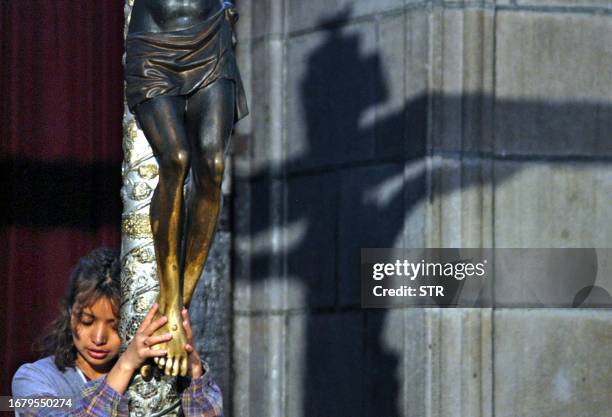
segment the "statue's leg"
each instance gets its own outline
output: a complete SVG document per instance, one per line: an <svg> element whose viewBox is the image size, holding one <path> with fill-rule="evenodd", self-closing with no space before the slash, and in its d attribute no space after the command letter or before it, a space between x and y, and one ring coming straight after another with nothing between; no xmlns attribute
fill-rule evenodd
<svg viewBox="0 0 612 417"><path fill-rule="evenodd" d="M155 349L168 349L167 356L156 361L160 367L165 368L166 374L177 375L186 371L186 353L183 347L187 340L183 329L180 311L182 306L182 288L180 284L180 260L183 216L184 218L183 189L184 181L189 168L189 146L184 127L185 99L180 97L160 96L144 102L136 107L136 117L155 155L159 165L159 181L151 200L150 217L157 262L160 291L158 300L159 306L159 315L168 316L168 321L156 334L172 333L173 337L169 342L156 345Z"/></svg>
<svg viewBox="0 0 612 417"><path fill-rule="evenodd" d="M192 187L188 204L185 237L183 303L188 306L198 280L203 269L213 240L221 203L221 187L224 169L224 148L233 128L234 108L234 82L224 79L220 79L205 88L198 91L188 99L186 118L187 131L192 153Z"/></svg>

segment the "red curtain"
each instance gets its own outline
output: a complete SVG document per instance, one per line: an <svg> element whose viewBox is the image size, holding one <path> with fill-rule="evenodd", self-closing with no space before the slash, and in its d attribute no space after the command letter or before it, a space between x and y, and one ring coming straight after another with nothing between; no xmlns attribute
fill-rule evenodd
<svg viewBox="0 0 612 417"><path fill-rule="evenodd" d="M118 247L120 238L121 132L123 105L122 57L123 49L123 1L78 0L2 0L0 4L0 43L2 50L0 65L0 205L0 249L0 334L3 346L0 350L0 395L9 395L12 376L19 365L37 359L30 347L46 325L56 315L58 303L65 290L70 269L80 256L101 245Z"/></svg>

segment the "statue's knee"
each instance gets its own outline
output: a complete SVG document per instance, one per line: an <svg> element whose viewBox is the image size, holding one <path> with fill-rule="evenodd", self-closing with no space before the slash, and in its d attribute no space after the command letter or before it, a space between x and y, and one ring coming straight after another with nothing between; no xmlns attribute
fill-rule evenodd
<svg viewBox="0 0 612 417"><path fill-rule="evenodd" d="M224 156L223 152L216 152L213 161L213 169L212 169L214 180L217 185L221 185L223 180L224 172Z"/></svg>
<svg viewBox="0 0 612 417"><path fill-rule="evenodd" d="M186 149L175 149L166 153L166 155L163 155L160 161L160 167L162 172L183 174L187 172L190 164L189 153Z"/></svg>
<svg viewBox="0 0 612 417"><path fill-rule="evenodd" d="M207 190L211 187L220 187L222 183L224 174L224 156L223 152L212 151L206 153L206 158L201 163L194 166L196 169L193 173L195 176L195 185L203 190Z"/></svg>

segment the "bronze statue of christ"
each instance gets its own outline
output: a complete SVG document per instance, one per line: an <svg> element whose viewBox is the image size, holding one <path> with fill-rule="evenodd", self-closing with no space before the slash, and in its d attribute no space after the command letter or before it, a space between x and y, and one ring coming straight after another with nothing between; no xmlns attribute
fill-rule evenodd
<svg viewBox="0 0 612 417"><path fill-rule="evenodd" d="M168 355L155 361L169 375L186 375L186 337L182 325L181 310L183 305L188 306L206 261L213 238L220 208L225 152L234 123L248 113L245 96L233 49L233 25L237 16L232 4L218 0L135 0L127 33L125 72L127 102L152 149L159 166L159 182L151 200L150 215L160 288L158 302L160 315L167 316L168 321L157 333L171 333L173 337L169 342L154 347L168 350ZM184 182L190 171L192 182L187 200L183 193Z"/></svg>

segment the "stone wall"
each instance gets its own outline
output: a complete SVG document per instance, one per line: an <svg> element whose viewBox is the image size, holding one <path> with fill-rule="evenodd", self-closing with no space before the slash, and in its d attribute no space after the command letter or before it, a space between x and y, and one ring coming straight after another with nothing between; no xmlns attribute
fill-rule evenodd
<svg viewBox="0 0 612 417"><path fill-rule="evenodd" d="M601 0L483 0L479 1L343 0L240 0L239 55L252 116L238 125L234 140L233 257L233 379L229 414L236 416L412 416L416 417L557 416L611 416L612 401L606 391L612 382L612 348L612 313L606 310L444 309L361 310L359 295L359 247L611 247L612 227L606 208L612 204L612 3Z"/></svg>

